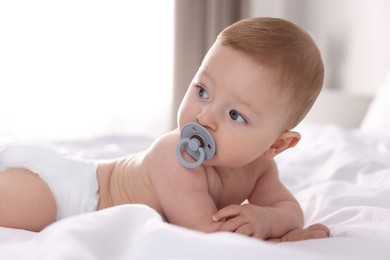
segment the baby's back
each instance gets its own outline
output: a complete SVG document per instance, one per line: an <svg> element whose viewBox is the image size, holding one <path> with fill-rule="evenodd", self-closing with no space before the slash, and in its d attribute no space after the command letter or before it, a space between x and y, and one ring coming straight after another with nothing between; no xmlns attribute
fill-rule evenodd
<svg viewBox="0 0 390 260"><path fill-rule="evenodd" d="M154 192L153 189L147 167L144 162L145 152L135 154L110 162L100 164L97 171L99 186L99 195L100 199L98 209L100 209L125 204L145 204L159 211L161 210Z"/></svg>

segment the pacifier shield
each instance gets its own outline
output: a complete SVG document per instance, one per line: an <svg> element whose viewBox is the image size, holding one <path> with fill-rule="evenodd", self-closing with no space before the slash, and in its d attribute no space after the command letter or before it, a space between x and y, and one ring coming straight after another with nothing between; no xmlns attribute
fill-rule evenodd
<svg viewBox="0 0 390 260"><path fill-rule="evenodd" d="M190 168L194 168L201 165L203 161L211 159L215 153L215 143L212 135L208 132L206 128L199 124L195 123L188 123L182 128L181 133L181 139L177 146L176 152L180 163L186 167ZM184 159L182 152L182 148L196 160L195 162L190 162Z"/></svg>

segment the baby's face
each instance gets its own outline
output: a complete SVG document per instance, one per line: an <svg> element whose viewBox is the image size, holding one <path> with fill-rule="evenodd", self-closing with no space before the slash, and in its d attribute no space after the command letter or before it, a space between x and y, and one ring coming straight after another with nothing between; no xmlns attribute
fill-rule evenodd
<svg viewBox="0 0 390 260"><path fill-rule="evenodd" d="M260 65L244 54L228 46L224 46L217 42L211 48L194 78L180 106L178 116L178 126L180 130L186 123L196 122L206 127L213 136L216 144L216 155L211 159L203 164L208 165L228 167L239 167L248 164L263 154L275 141L282 131L283 123L285 119L286 98L278 96L278 88L276 75L273 70Z"/></svg>

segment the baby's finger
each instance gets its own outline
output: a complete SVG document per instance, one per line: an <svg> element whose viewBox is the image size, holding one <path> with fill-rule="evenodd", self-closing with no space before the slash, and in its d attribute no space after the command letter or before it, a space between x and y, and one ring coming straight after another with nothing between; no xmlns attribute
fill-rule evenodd
<svg viewBox="0 0 390 260"><path fill-rule="evenodd" d="M212 216L213 221L218 221L232 217L239 215L241 208L241 206L239 205L230 205L226 207L221 209L214 214Z"/></svg>
<svg viewBox="0 0 390 260"><path fill-rule="evenodd" d="M323 230L315 230L317 231L312 231L308 234L307 235L306 239L315 239L328 238L329 236L329 234L324 232Z"/></svg>
<svg viewBox="0 0 390 260"><path fill-rule="evenodd" d="M234 217L227 220L219 227L217 231L223 231L234 232L244 224L245 224L245 221L243 217L239 216L235 217Z"/></svg>
<svg viewBox="0 0 390 260"><path fill-rule="evenodd" d="M330 230L325 226L321 224L318 223L311 225L305 229L312 231L317 231L315 232L326 234L329 238L330 232Z"/></svg>
<svg viewBox="0 0 390 260"><path fill-rule="evenodd" d="M250 236L254 235L254 231L252 227L247 223L240 226L240 227L236 229L235 233L238 233L243 235Z"/></svg>

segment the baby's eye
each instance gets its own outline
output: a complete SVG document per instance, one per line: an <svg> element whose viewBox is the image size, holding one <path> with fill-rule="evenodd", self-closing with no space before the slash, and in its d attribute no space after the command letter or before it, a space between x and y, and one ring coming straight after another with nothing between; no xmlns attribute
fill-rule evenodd
<svg viewBox="0 0 390 260"><path fill-rule="evenodd" d="M229 113L229 114L231 118L232 119L237 122L240 123L245 123L247 122L245 118L244 117L240 115L240 113L235 110L231 110Z"/></svg>
<svg viewBox="0 0 390 260"><path fill-rule="evenodd" d="M207 99L209 98L207 91L201 86L200 85L196 85L196 86L198 90L198 96L202 98Z"/></svg>

